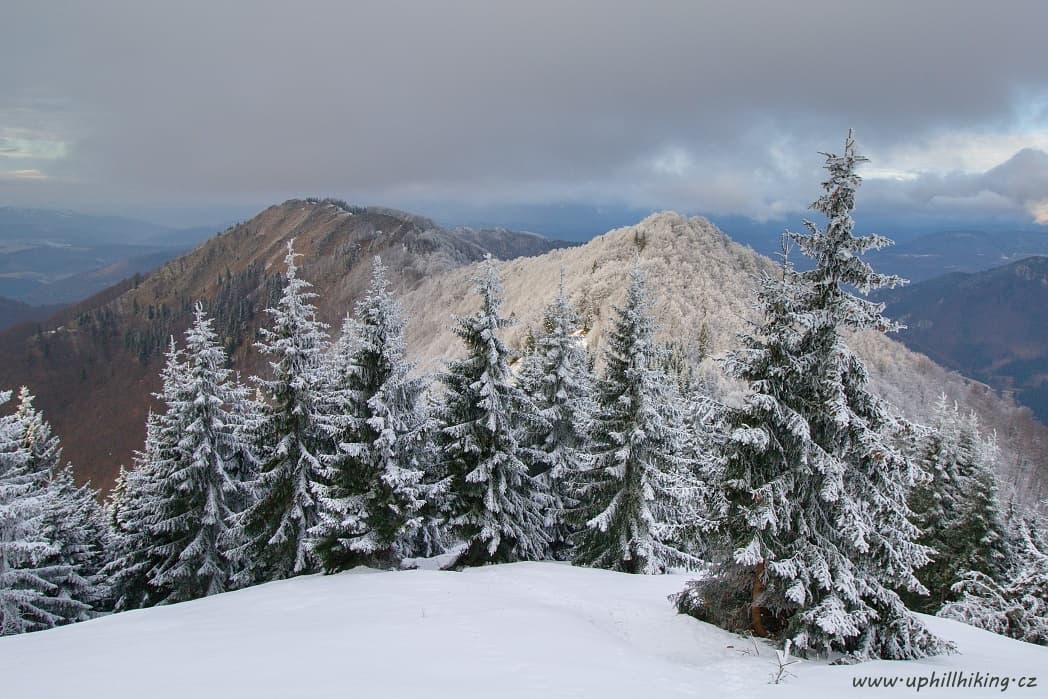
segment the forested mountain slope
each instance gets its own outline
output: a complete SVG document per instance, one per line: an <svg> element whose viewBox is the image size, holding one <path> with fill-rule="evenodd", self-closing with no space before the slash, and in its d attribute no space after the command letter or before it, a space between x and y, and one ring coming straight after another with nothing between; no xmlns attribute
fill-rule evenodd
<svg viewBox="0 0 1048 699"><path fill-rule="evenodd" d="M955 273L885 292L880 295L889 305L889 315L908 325L898 336L906 345L933 358L938 363L985 382L999 390L1013 393L1017 401L1031 408L1042 422L1048 423L1048 257L1034 256L993 269L973 274Z"/></svg>

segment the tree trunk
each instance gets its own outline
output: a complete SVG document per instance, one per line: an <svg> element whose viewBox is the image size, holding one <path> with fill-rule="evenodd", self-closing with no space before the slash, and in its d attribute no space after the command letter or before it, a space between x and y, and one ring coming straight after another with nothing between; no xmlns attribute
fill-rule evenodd
<svg viewBox="0 0 1048 699"><path fill-rule="evenodd" d="M763 579L765 568L764 561L758 563L755 569L752 589L751 606L751 620L752 630L754 634L760 637L768 637L768 633L763 623L760 602L760 598L764 589Z"/></svg>

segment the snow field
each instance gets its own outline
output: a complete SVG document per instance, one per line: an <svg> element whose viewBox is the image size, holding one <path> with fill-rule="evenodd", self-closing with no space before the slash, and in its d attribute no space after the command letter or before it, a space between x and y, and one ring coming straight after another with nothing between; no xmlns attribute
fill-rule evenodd
<svg viewBox="0 0 1048 699"><path fill-rule="evenodd" d="M759 642L756 656L751 642L676 612L666 597L682 589L686 575L640 576L552 563L520 563L469 569L461 573L426 570L383 572L360 569L333 576L305 576L180 604L127 612L49 631L0 638L0 673L5 697L32 699L104 696L108 699L184 699L188 697L311 697L425 697L429 699L513 697L762 697L913 696L913 688L852 689L853 676L917 676L956 670L1017 676L1045 675L1040 684L1048 687L1048 649L1006 639L951 621L924 617L932 630L957 643L962 654L911 662L876 661L853 666L830 666L823 662L803 662L790 668L795 676L778 686L768 685L776 665L774 649ZM919 696L986 696L1000 689L923 689ZM1013 684L1012 691L1028 697L1048 696L1043 688L1020 689Z"/></svg>

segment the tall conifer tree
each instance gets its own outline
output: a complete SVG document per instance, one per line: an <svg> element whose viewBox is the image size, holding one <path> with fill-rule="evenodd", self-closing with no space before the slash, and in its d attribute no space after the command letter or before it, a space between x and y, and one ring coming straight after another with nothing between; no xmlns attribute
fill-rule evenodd
<svg viewBox="0 0 1048 699"><path fill-rule="evenodd" d="M687 537L684 509L701 495L702 485L692 474L683 422L683 405L674 382L662 371L663 359L655 342L655 322L645 276L637 262L630 271L626 297L622 306L617 306L605 353L606 369L599 386L599 409L595 422L592 466L575 475L573 497L579 504L571 516L579 528L575 538L575 563L633 573L659 573L674 565L687 565L694 562L685 544Z"/></svg>
<svg viewBox="0 0 1048 699"><path fill-rule="evenodd" d="M451 363L440 379L446 390L438 415L439 431L437 440L448 479L446 510L452 534L467 545L455 564L459 566L546 558L550 541L545 529L546 512L552 502L544 487L529 475L521 443L522 429L540 419L535 408L514 381L509 368L509 351L499 336L510 321L500 315L503 291L495 264L488 255L475 282L481 297L481 308L475 315L458 318L453 332L464 342L468 356Z"/></svg>
<svg viewBox="0 0 1048 699"><path fill-rule="evenodd" d="M320 521L315 531L317 553L326 571L343 570L360 564L393 565L404 555L422 522L420 513L426 498L421 462L424 457L426 419L420 403L424 387L422 379L408 376L412 366L404 360L404 322L401 307L390 291L386 267L375 256L369 290L356 306L356 322L347 321L342 328L353 337L340 339L337 348L349 355L335 354L333 398L337 409L332 417L336 451L326 459L324 474L328 485L322 486Z"/></svg>
<svg viewBox="0 0 1048 699"><path fill-rule="evenodd" d="M318 487L321 481L322 457L334 450L324 426L325 390L323 356L328 344L327 326L317 319L310 284L299 277L292 240L285 258L287 267L285 288L276 307L268 310L272 318L272 328L262 328L262 341L256 345L260 352L271 358L272 378L257 380L265 402L257 430L260 473L253 485L254 502L236 518L237 538L245 543L236 552L246 566L237 576L240 583L277 579L317 570L319 566L313 551L310 531L318 524Z"/></svg>
<svg viewBox="0 0 1048 699"><path fill-rule="evenodd" d="M0 636L48 628L62 621L62 615L54 611L53 599L48 599L56 589L52 580L55 571L43 561L56 551L44 536L44 516L49 502L46 482L25 439L27 425L21 415L25 400L15 414L0 417ZM11 397L10 391L0 392L0 404L6 403Z"/></svg>
<svg viewBox="0 0 1048 699"><path fill-rule="evenodd" d="M111 552L104 572L112 588L114 609L120 611L151 606L161 603L172 594L172 588L159 585L157 572L170 564L171 551L178 551L178 531L170 526L160 526L164 499L164 483L177 461L182 434L178 425L173 425L161 414L150 411L145 424L145 441L142 451L136 452L131 470L122 469L108 505L111 533ZM187 395L185 384L187 366L184 354L171 336L161 375L161 390L153 396L166 406L185 402Z"/></svg>
<svg viewBox="0 0 1048 699"><path fill-rule="evenodd" d="M977 420L973 415L963 419L957 407L943 395L937 403L933 422L924 441L921 463L928 477L910 495L910 505L915 514L915 522L921 530L920 542L932 549L932 561L918 571L917 577L928 590L929 595L903 594L911 608L934 614L946 602L957 598L950 588L966 573L974 570L996 579L1004 572L1007 560L1005 536L997 499L994 475L995 446L979 436Z"/></svg>
<svg viewBox="0 0 1048 699"><path fill-rule="evenodd" d="M230 588L233 572L232 546L236 543L229 527L238 502L242 500L244 486L236 477L252 459L250 447L242 441L241 407L247 400L247 389L233 382L224 351L219 345L210 320L199 302L195 308L194 322L186 334L186 359L166 373L173 383L164 390L165 410L158 418L160 431L171 436L164 440L172 446L157 464L156 513L152 526L162 561L150 574L154 587L166 591L164 602L177 602L217 594Z"/></svg>
<svg viewBox="0 0 1048 699"><path fill-rule="evenodd" d="M114 611L121 611L151 606L160 602L170 593L156 588L152 585L153 571L161 565L164 559L158 546L153 525L157 521L158 503L157 492L161 477L160 463L175 445L161 441L166 435L161 432L159 417L151 411L146 420L146 434L143 449L135 454L131 470L122 468L108 503L108 516L110 528L110 544L109 561L103 571L110 586ZM167 355L167 366L178 359L180 352L173 344Z"/></svg>
<svg viewBox="0 0 1048 699"><path fill-rule="evenodd" d="M54 587L48 592L53 613L61 617L59 624L88 620L109 607L109 586L102 572L107 561L109 538L102 509L96 499L96 493L87 485L77 487L74 481L71 467L67 465L58 469L48 485L48 502L43 521L44 538L53 546L53 552L42 561L48 570L46 577Z"/></svg>
<svg viewBox="0 0 1048 699"><path fill-rule="evenodd" d="M542 331L535 340L535 347L521 359L520 384L545 422L529 431L525 438L530 449L527 460L532 475L543 482L552 497L552 504L547 513L547 523L554 552L558 557L566 557L572 530L566 519L566 512L577 504L570 495L570 485L579 471L587 469L591 463L590 442L597 407L594 397L594 382L590 371L587 353L577 334L580 326L576 310L565 295L563 269L557 296L545 309Z"/></svg>
<svg viewBox="0 0 1048 699"><path fill-rule="evenodd" d="M851 294L849 287L864 291L899 283L899 279L875 273L859 255L890 243L880 236L854 237L851 213L860 180L855 168L866 159L856 154L853 137L849 133L843 155L826 155L824 194L811 206L829 219L824 229L806 221L807 233L789 235L816 266L800 273L784 262L781 281L765 277L758 297L765 319L730 361L736 376L749 382L752 393L733 415L723 483L728 509L723 531L730 553L707 578L692 583L678 599L681 609L727 627L790 640L801 653L842 653L852 659L880 658L909 659L944 652L949 645L934 636L907 610L895 589L923 590L913 571L928 562L928 549L918 544L905 496L921 472L885 438L893 420L888 407L868 391L868 371L844 341L846 330L889 331L895 326L881 314L882 306Z"/></svg>
<svg viewBox="0 0 1048 699"><path fill-rule="evenodd" d="M25 472L31 475L37 486L46 489L41 526L43 537L53 550L38 563L42 575L49 583L46 605L57 618L55 625L88 619L106 603L107 591L99 571L105 560L107 538L100 510L93 491L88 487L78 488L74 483L71 466L61 464L62 452L60 441L43 415L34 405L34 397L26 386L19 391L19 403L14 417L17 427L18 438L26 455Z"/></svg>

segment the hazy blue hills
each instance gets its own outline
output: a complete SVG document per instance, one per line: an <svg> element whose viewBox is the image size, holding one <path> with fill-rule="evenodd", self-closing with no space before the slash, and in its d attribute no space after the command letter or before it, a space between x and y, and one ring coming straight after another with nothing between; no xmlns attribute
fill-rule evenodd
<svg viewBox="0 0 1048 699"><path fill-rule="evenodd" d="M0 295L33 306L63 304L81 300L127 277L147 272L176 257L217 231L211 228L177 229L124 217L87 215L69 211L0 207Z"/></svg>
<svg viewBox="0 0 1048 699"><path fill-rule="evenodd" d="M896 336L910 348L923 353L939 363L1001 390L1014 392L1016 400L1030 407L1042 422L1048 423L1048 256L1034 256L978 273L954 273L881 293L878 298L888 303L887 314L909 326Z"/></svg>
<svg viewBox="0 0 1048 699"><path fill-rule="evenodd" d="M43 321L59 310L63 306L57 305L33 306L10 298L0 297L0 331L24 322L37 321Z"/></svg>
<svg viewBox="0 0 1048 699"><path fill-rule="evenodd" d="M1032 256L1048 255L1048 231L1034 230L1006 230L994 231L972 230L955 230L929 234L868 254L868 260L880 271L893 273L915 282L950 273L983 271Z"/></svg>

